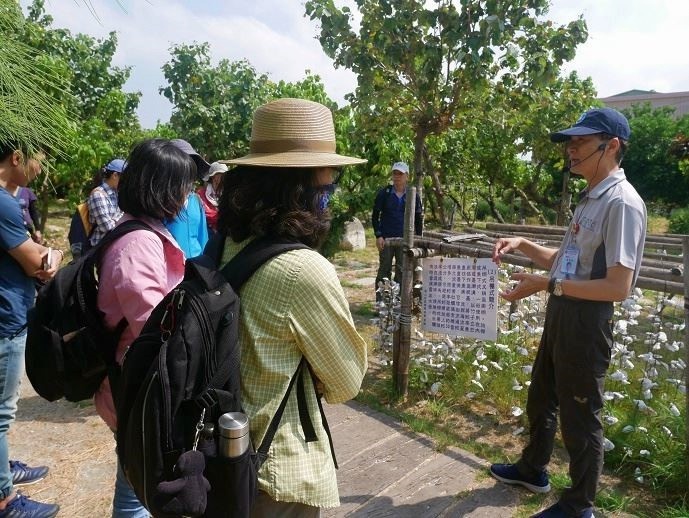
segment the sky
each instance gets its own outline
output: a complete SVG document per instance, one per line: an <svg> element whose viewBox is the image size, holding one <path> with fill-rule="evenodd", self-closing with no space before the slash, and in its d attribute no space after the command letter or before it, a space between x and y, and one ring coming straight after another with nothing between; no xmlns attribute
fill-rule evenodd
<svg viewBox="0 0 689 518"><path fill-rule="evenodd" d="M259 73L267 73L272 80L298 81L304 78L306 69L321 76L330 97L341 104L345 94L355 89L356 79L352 72L335 68L316 40L317 25L304 16L303 0L90 0L95 16L82 0L46 0L46 10L54 19L53 27L61 27L98 37L106 36L110 31L117 31L119 42L113 65L132 67L131 76L124 89L143 92L138 112L143 127L153 128L157 121L167 122L173 107L157 90L166 84L160 67L170 59L169 48L175 44L209 41L212 61L247 59ZM567 72L576 70L581 78L591 76L600 98L635 89L669 92L689 91L689 53L687 49L687 29L689 25L689 0L552 0L548 18L561 25L582 15L588 24L589 40L578 48L576 58L564 67ZM351 0L336 0L336 5L352 4ZM30 4L30 0L19 0L23 8Z"/></svg>

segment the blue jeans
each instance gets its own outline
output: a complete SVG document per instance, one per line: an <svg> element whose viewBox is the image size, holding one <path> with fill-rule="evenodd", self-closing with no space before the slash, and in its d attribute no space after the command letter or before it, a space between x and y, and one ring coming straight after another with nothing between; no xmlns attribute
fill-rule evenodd
<svg viewBox="0 0 689 518"><path fill-rule="evenodd" d="M22 335L12 338L0 338L0 499L6 499L13 491L12 477L9 467L9 458L7 436L10 424L14 421L19 397L19 389L24 370L24 358L26 339L26 332Z"/></svg>
<svg viewBox="0 0 689 518"><path fill-rule="evenodd" d="M126 479L123 470L118 460L117 467L117 472L114 496L113 499L113 507L112 518L149 518L150 514L142 505L138 499L133 489Z"/></svg>

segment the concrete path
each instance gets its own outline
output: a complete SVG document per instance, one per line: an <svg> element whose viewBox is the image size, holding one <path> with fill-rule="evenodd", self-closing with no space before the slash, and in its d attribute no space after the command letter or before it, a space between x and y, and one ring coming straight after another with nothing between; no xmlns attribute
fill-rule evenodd
<svg viewBox="0 0 689 518"><path fill-rule="evenodd" d="M518 490L498 483L487 474L488 463L469 453L455 448L449 448L440 453L435 450L433 442L427 437L413 433L394 419L356 402L350 402L344 405L324 405L332 432L339 465L338 476L341 504L339 508L326 511L324 517L383 517L406 518L457 517L512 517L520 499Z"/></svg>

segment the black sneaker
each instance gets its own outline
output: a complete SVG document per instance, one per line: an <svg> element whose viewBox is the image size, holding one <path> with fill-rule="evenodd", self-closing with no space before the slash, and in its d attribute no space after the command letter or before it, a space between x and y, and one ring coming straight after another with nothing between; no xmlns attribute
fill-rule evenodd
<svg viewBox="0 0 689 518"><path fill-rule="evenodd" d="M45 466L31 467L27 466L25 463L10 460L10 470L12 474L13 484L16 486L32 484L41 480L47 475L49 468Z"/></svg>
<svg viewBox="0 0 689 518"><path fill-rule="evenodd" d="M490 472L493 477L505 483L509 484L520 485L535 493L546 493L550 491L551 487L546 472L542 472L537 476L533 478L524 477L518 470L515 464L493 464L490 468Z"/></svg>
<svg viewBox="0 0 689 518"><path fill-rule="evenodd" d="M52 518L58 514L59 506L55 504L46 504L31 500L17 492L17 496L9 502L4 510L0 512L0 518Z"/></svg>

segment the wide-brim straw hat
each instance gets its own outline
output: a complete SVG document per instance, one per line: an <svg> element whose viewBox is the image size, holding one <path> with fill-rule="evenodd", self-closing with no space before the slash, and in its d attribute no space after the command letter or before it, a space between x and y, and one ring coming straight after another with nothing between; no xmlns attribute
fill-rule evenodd
<svg viewBox="0 0 689 518"><path fill-rule="evenodd" d="M364 163L368 160L336 154L336 142L332 114L328 108L318 103L301 99L284 98L262 105L254 112L249 154L240 158L219 161L227 164L278 167L285 168L308 167L338 167Z"/></svg>

